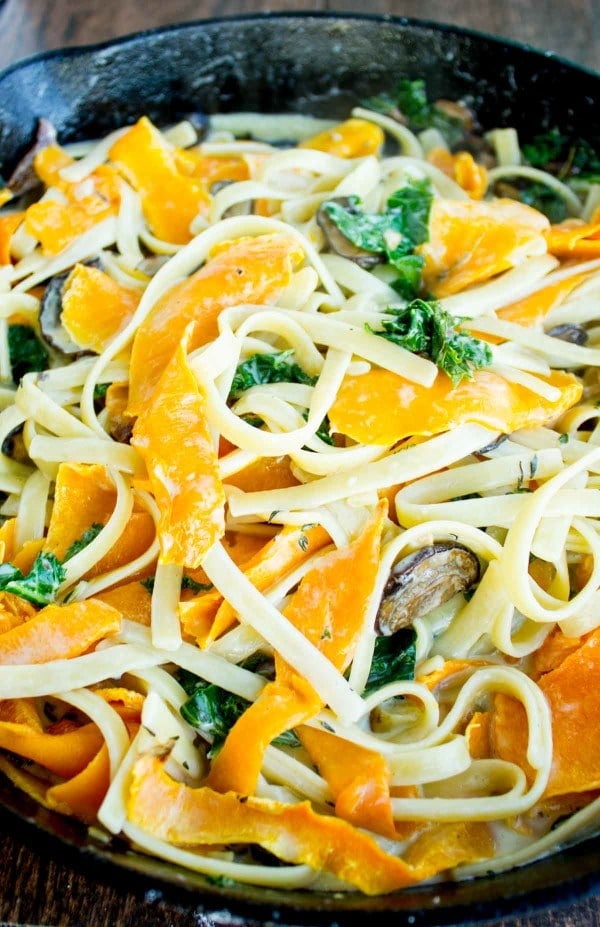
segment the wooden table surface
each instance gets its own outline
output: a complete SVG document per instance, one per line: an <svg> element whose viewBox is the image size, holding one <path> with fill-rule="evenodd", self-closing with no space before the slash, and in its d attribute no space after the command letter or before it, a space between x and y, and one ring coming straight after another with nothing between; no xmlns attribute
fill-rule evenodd
<svg viewBox="0 0 600 927"><path fill-rule="evenodd" d="M396 14L449 22L517 39L551 50L580 63L596 68L600 49L598 0L402 0L349 0L333 5L327 0L297 0L293 2L270 0L83 0L7 0L0 12L0 68L43 49L100 41L145 28L183 21L262 10L337 10ZM214 927L221 920L208 918L192 905L184 908L155 893L128 890L127 884L116 885L105 873L93 878L74 865L61 861L60 854L27 844L24 840L0 833L0 924L100 927L167 927ZM497 927L600 927L600 898L593 898L573 906L525 918L497 922Z"/></svg>

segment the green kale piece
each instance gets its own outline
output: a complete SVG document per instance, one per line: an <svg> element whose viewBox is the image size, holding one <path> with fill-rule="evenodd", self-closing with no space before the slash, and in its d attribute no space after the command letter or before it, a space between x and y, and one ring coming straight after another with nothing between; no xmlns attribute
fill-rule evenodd
<svg viewBox="0 0 600 927"><path fill-rule="evenodd" d="M183 589L187 589L195 593L198 593L210 590L214 588L211 583L202 583L198 582L191 577L185 574L182 578L181 587Z"/></svg>
<svg viewBox="0 0 600 927"><path fill-rule="evenodd" d="M364 101L364 106L394 118L402 117L413 131L421 131L428 128L436 128L441 132L448 144L452 147L460 143L464 137L465 131L463 122L445 112L445 110L429 101L424 80L400 79L393 94L382 94Z"/></svg>
<svg viewBox="0 0 600 927"><path fill-rule="evenodd" d="M552 224L558 224L568 217L569 213L567 207L563 198L552 189L545 184L537 182L528 182L524 184L521 180L518 187L520 201L534 208L540 212L546 215Z"/></svg>
<svg viewBox="0 0 600 927"><path fill-rule="evenodd" d="M258 385L281 382L287 382L314 385L317 378L309 376L301 367L290 359L294 352L290 350L282 352L254 354L237 367L233 380L229 397L234 399L253 386Z"/></svg>
<svg viewBox="0 0 600 927"><path fill-rule="evenodd" d="M4 564L0 566L0 587L2 591L10 592L36 605L45 606L55 601L57 591L67 575L61 563L54 554L46 552L40 552L36 557L28 574L24 575L17 568L10 564Z"/></svg>
<svg viewBox="0 0 600 927"><path fill-rule="evenodd" d="M8 328L8 347L13 379L14 383L18 385L21 379L26 373L43 371L48 368L49 354L31 326L20 324L10 324Z"/></svg>
<svg viewBox="0 0 600 927"><path fill-rule="evenodd" d="M472 379L474 370L487 366L493 361L489 344L457 329L461 320L452 316L440 307L438 303L415 299L405 307L390 307L386 312L394 317L383 321L383 331L375 331L367 324L367 330L415 353L421 354L430 359L450 377L455 387L465 378Z"/></svg>
<svg viewBox="0 0 600 927"><path fill-rule="evenodd" d="M73 542L68 549L63 559L63 563L67 561L77 554L91 543L98 535L104 526L98 523L93 523L89 528L85 530L81 537Z"/></svg>
<svg viewBox="0 0 600 927"><path fill-rule="evenodd" d="M377 636L375 643L375 647L370 670L364 692L366 696L390 683L399 681L410 680L414 678L416 655L416 632L411 628L405 628L390 636Z"/></svg>
<svg viewBox="0 0 600 927"><path fill-rule="evenodd" d="M356 246L370 252L384 254L391 265L396 266L396 262L413 252L416 246L429 239L429 216L433 195L429 179L422 179L399 189L388 199L386 211L379 213L367 213L359 209L359 201L357 197L350 197L351 206L345 207L333 200L324 202L322 208L344 236Z"/></svg>
<svg viewBox="0 0 600 927"><path fill-rule="evenodd" d="M523 144L522 152L529 165L555 173L563 179L573 179L577 178L596 183L600 181L600 157L596 149L588 141L569 135L563 134L556 126L549 131L536 135L531 142Z"/></svg>
<svg viewBox="0 0 600 927"><path fill-rule="evenodd" d="M211 738L212 744L209 756L216 755L234 724L250 705L248 700L195 676L187 671L178 671L177 678L189 697L180 710L182 716L193 728ZM293 731L286 731L273 741L274 745L296 747L300 744Z"/></svg>
<svg viewBox="0 0 600 927"><path fill-rule="evenodd" d="M214 588L212 584L199 583L189 576L184 574L181 583L181 589L187 589L197 593L210 590ZM151 594L153 593L155 582L155 575L144 579L140 580L141 585Z"/></svg>

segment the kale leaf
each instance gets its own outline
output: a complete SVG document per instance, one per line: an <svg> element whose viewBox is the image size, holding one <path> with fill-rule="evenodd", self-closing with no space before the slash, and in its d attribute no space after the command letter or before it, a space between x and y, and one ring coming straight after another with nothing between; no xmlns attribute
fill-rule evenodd
<svg viewBox="0 0 600 927"><path fill-rule="evenodd" d="M551 163L560 161L565 151L568 151L569 145L569 141L567 137L561 133L557 126L547 132L536 135L530 143L526 143L522 145L522 153L530 165L537 168L544 168Z"/></svg>
<svg viewBox="0 0 600 927"><path fill-rule="evenodd" d="M359 199L351 196L351 207L347 208L334 201L324 201L322 208L344 236L356 246L370 252L384 254L391 265L396 266L396 262L413 252L416 246L428 240L429 234L429 215L433 196L429 179L423 179L399 189L388 199L386 211L382 213L367 213L358 209Z"/></svg>
<svg viewBox="0 0 600 927"><path fill-rule="evenodd" d="M181 589L187 589L195 593L198 593L210 590L214 588L212 584L201 583L196 581L191 577L184 573L181 583ZM155 582L155 576L151 576L144 579L140 580L141 585L151 594L153 593Z"/></svg>
<svg viewBox="0 0 600 927"><path fill-rule="evenodd" d="M235 399L243 392L255 385L282 382L298 383L313 386L319 378L307 374L301 367L289 359L293 354L292 350L270 354L257 354L253 355L237 367L234 377L229 397ZM333 445L333 439L330 432L329 420L326 416L316 432L317 436L328 444ZM261 427L263 423L262 419L257 416L245 415L244 420L255 427ZM309 417L306 411L305 418Z"/></svg>
<svg viewBox="0 0 600 927"><path fill-rule="evenodd" d="M552 189L545 184L537 182L530 182L523 184L522 181L519 185L519 200L524 203L536 209L547 216L551 223L558 224L568 217L569 213L563 198Z"/></svg>
<svg viewBox="0 0 600 927"><path fill-rule="evenodd" d="M21 379L26 373L43 371L48 367L49 355L42 343L31 326L20 324L10 324L8 328L8 348L14 384L18 385Z"/></svg>
<svg viewBox="0 0 600 927"><path fill-rule="evenodd" d="M181 669L177 674L177 679L189 697L180 710L182 716L193 728L211 738L212 744L209 756L216 755L234 724L250 705L249 701L216 685L207 682L187 671ZM293 731L286 731L273 740L274 745L296 747L300 744Z"/></svg>
<svg viewBox="0 0 600 927"><path fill-rule="evenodd" d="M472 379L474 370L489 365L492 361L492 354L488 344L468 334L457 329L460 320L450 315L438 303L415 299L405 307L389 307L386 312L394 317L383 321L383 331L375 331L366 323L367 330L415 353L422 354L430 359L451 378L454 387L458 385L464 378Z"/></svg>
<svg viewBox="0 0 600 927"><path fill-rule="evenodd" d="M448 115L442 108L429 102L425 83L422 79L410 80L401 78L393 94L382 94L364 101L364 106L394 118L402 117L412 130L419 131L429 128L436 128L441 132L448 144L452 147L458 144L464 137L464 126L461 120Z"/></svg>
<svg viewBox="0 0 600 927"><path fill-rule="evenodd" d="M359 210L359 199L351 196L349 208L334 201L326 201L321 207L343 235L354 245L367 251L385 255L387 261L400 274L392 285L405 299L413 298L419 291L424 260L422 256L413 254L415 247L429 239L429 219L433 195L429 179L424 179L412 183L398 190L389 197L384 213L369 213Z"/></svg>
<svg viewBox="0 0 600 927"><path fill-rule="evenodd" d="M73 542L67 550L63 559L64 563L73 557L90 544L98 535L104 527L102 524L94 523L89 528L85 530L81 537Z"/></svg>
<svg viewBox="0 0 600 927"><path fill-rule="evenodd" d="M236 368L229 396L233 399L238 398L241 393L256 385L283 382L287 382L314 385L317 378L309 375L297 364L290 359L293 354L292 350L282 352L254 354Z"/></svg>
<svg viewBox="0 0 600 927"><path fill-rule="evenodd" d="M404 628L390 636L380 636L376 638L374 652L370 670L364 692L365 696L379 689L385 685L394 682L413 679L416 659L416 632L411 628Z"/></svg>
<svg viewBox="0 0 600 927"><path fill-rule="evenodd" d="M535 136L531 142L523 144L522 149L523 154L529 165L556 173L560 177L564 179L578 178L594 182L600 182L600 156L593 146L583 139L563 134L556 126L547 132Z"/></svg>
<svg viewBox="0 0 600 927"><path fill-rule="evenodd" d="M325 416L319 427L316 432L316 436L320 438L323 442L331 446L335 445L334 444L334 440L331 433L331 427L330 422L328 416Z"/></svg>
<svg viewBox="0 0 600 927"><path fill-rule="evenodd" d="M35 559L28 575L23 575L20 570L8 563L0 565L0 590L12 593L36 605L44 606L55 601L57 591L66 576L63 566L54 554L46 552L40 552Z"/></svg>
<svg viewBox="0 0 600 927"><path fill-rule="evenodd" d="M106 406L106 395L111 384L108 381L103 383L98 383L94 386L93 397L94 407L97 412L101 411Z"/></svg>
<svg viewBox="0 0 600 927"><path fill-rule="evenodd" d="M66 573L63 564L85 548L95 539L104 526L95 522L85 531L81 537L73 542L67 550L62 562L51 552L40 551L36 557L29 572L26 576L16 567L9 563L0 564L0 590L12 593L36 605L44 606L54 602L59 588L66 577Z"/></svg>
<svg viewBox="0 0 600 927"><path fill-rule="evenodd" d="M413 300L417 295L421 287L422 276L422 272L424 264L424 258L420 255L411 254L400 258L394 262L394 266L399 275L391 284L392 288L403 298L407 300Z"/></svg>

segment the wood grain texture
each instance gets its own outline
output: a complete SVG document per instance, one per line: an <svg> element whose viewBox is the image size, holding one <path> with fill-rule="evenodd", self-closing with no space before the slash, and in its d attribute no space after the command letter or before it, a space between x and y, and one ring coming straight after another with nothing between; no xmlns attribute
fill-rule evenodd
<svg viewBox="0 0 600 927"><path fill-rule="evenodd" d="M600 49L598 0L403 0L344 0L335 3L328 0L249 0L41 0L7 0L0 12L0 68L43 49L102 41L137 30L182 21L257 11L312 10L387 13L448 22L530 43L591 67L596 67ZM184 907L165 898L160 892L131 891L125 879L117 882L105 871L91 877L75 863L65 862L45 846L40 849L2 831L0 826L0 924L47 925L61 927L218 927L191 903ZM576 905L520 919L497 922L497 927L600 927L600 899L592 899Z"/></svg>
<svg viewBox="0 0 600 927"><path fill-rule="evenodd" d="M310 10L386 13L447 22L527 42L591 67L597 66L600 42L598 0L448 0L354 0L335 2L328 0L220 0L102 0L7 0L0 14L0 67L43 49L105 40L137 30L182 21L260 11Z"/></svg>

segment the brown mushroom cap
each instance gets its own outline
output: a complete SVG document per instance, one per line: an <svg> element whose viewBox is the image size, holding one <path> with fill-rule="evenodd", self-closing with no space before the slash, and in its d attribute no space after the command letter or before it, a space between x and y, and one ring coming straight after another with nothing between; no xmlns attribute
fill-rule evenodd
<svg viewBox="0 0 600 927"><path fill-rule="evenodd" d="M328 214L323 203L315 215L317 223L324 233L327 242L331 250L338 255L351 260L364 268L370 268L382 262L383 258L381 254L363 249L353 244L340 230ZM353 201L347 197L337 197L326 201L336 203L346 209L352 209Z"/></svg>
<svg viewBox="0 0 600 927"><path fill-rule="evenodd" d="M555 326L547 331L546 334L559 340L578 345L583 346L587 344L589 337L588 333L585 328L577 324L567 323Z"/></svg>
<svg viewBox="0 0 600 927"><path fill-rule="evenodd" d="M43 149L57 142L57 135L54 126L46 119L42 117L38 121L35 141L32 146L23 156L14 169L7 183L12 193L16 196L20 196L41 186L41 181L34 168L35 155Z"/></svg>
<svg viewBox="0 0 600 927"><path fill-rule="evenodd" d="M478 558L464 546L454 542L440 542L421 549L404 558L395 565L385 587L376 621L377 630L382 635L388 636L413 623L415 619L428 613L458 593L466 590L479 580L480 570Z"/></svg>
<svg viewBox="0 0 600 927"><path fill-rule="evenodd" d="M63 306L63 288L72 271L68 270L49 279L42 297L39 319L41 335L46 343L57 352L70 358L75 359L92 354L91 350L83 349L73 341L61 322L61 317ZM100 260L91 260L83 262L86 266L101 267Z"/></svg>
<svg viewBox="0 0 600 927"><path fill-rule="evenodd" d="M232 205L223 211L221 218L228 218L234 216L238 216L251 215L254 210L254 200L246 200ZM225 180L215 182L211 185L210 192L211 196L215 195L221 190L236 182L235 181Z"/></svg>

